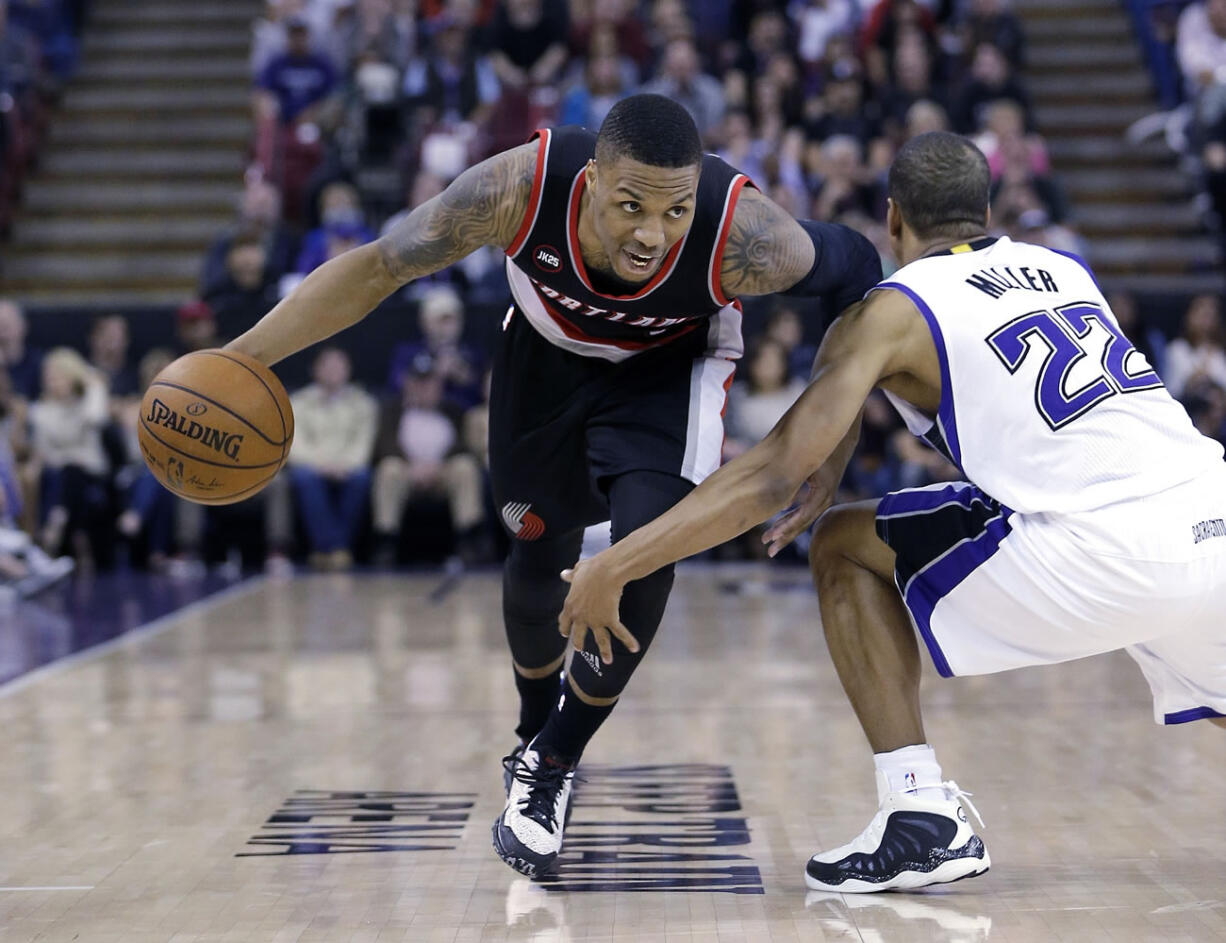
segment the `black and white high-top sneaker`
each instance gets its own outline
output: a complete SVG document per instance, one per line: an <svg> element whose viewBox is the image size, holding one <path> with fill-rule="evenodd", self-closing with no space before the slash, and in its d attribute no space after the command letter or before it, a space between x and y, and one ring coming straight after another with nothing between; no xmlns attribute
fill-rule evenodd
<svg viewBox="0 0 1226 943"><path fill-rule="evenodd" d="M519 755L506 757L503 763L511 769L511 781L506 805L502 814L493 824L492 832L494 848L505 863L527 876L539 876L548 872L556 860L562 846L563 834L568 817L574 774L573 766L562 764L535 749L535 739Z"/></svg>
<svg viewBox="0 0 1226 943"><path fill-rule="evenodd" d="M971 827L959 799L968 795L951 782L942 783L945 799L922 799L899 791L886 794L874 818L858 837L844 846L814 855L807 864L805 878L808 888L845 893L866 893L894 889L912 889L978 876L990 868L990 859L985 845Z"/></svg>

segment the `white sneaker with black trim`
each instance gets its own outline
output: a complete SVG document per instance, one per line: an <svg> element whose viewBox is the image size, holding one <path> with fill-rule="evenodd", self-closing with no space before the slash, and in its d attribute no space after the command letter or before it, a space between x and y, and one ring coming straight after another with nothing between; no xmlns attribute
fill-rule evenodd
<svg viewBox="0 0 1226 943"><path fill-rule="evenodd" d="M521 873L532 877L543 875L551 869L561 849L565 825L568 818L574 775L573 767L559 764L537 751L533 740L518 756L508 756L503 762L510 768L511 780L506 805L502 814L493 824L492 833L494 848L505 863Z"/></svg>
<svg viewBox="0 0 1226 943"><path fill-rule="evenodd" d="M846 845L812 856L806 867L805 882L810 889L848 893L866 893L895 889L913 889L977 876L989 870L990 858L983 842L974 832L959 800L970 795L951 781L942 784L945 799L923 799L901 792L886 793L874 818L858 837ZM966 802L982 826L982 820L970 802Z"/></svg>

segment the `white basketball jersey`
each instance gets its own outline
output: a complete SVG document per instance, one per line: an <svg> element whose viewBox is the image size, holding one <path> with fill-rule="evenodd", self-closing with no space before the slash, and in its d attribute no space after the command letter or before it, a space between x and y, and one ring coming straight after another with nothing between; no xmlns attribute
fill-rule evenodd
<svg viewBox="0 0 1226 943"><path fill-rule="evenodd" d="M1197 432L1184 408L1170 396L1151 366L1123 335L1092 275L1078 257L1002 238L981 240L907 265L874 289L898 289L910 297L927 320L942 364L942 396L938 417L927 417L891 395L910 428L948 454L972 482L1009 508L1021 512L1079 512L1154 494L1190 480L1223 462L1222 446Z"/></svg>

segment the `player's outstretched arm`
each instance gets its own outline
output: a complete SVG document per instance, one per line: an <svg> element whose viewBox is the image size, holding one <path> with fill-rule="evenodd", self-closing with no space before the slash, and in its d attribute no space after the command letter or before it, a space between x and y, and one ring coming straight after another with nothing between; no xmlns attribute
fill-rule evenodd
<svg viewBox="0 0 1226 943"><path fill-rule="evenodd" d="M443 269L485 245L509 246L523 219L530 198L538 146L531 143L500 153L466 170L440 194L416 208L402 222L376 242L352 249L319 267L251 329L227 345L270 365L359 321L392 292L408 282Z"/></svg>
<svg viewBox="0 0 1226 943"><path fill-rule="evenodd" d="M848 227L838 224L797 220L759 191L747 187L740 193L721 263L721 288L730 297L781 292L797 296L822 298L836 314L861 299L882 277L879 253L868 239Z"/></svg>
<svg viewBox="0 0 1226 943"><path fill-rule="evenodd" d="M762 543L767 546L768 556L772 558L812 525L834 502L839 487L860 437L862 409L840 443L819 469L810 475L791 502L793 506L788 512L780 516L762 536Z"/></svg>
<svg viewBox="0 0 1226 943"><path fill-rule="evenodd" d="M909 364L923 344L932 345L926 325L907 299L898 292L878 292L834 322L820 348L813 382L762 442L718 470L671 510L565 574L572 586L559 619L560 633L572 636L577 648L590 627L605 653L610 632L624 640L629 634L619 620L619 602L622 586L668 564L724 542L761 523L786 506L806 478L822 467L842 444L866 397L883 378L913 371Z"/></svg>

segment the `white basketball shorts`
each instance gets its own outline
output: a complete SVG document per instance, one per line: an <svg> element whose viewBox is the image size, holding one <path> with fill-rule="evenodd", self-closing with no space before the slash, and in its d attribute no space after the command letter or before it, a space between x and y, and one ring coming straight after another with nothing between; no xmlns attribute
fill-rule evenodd
<svg viewBox="0 0 1226 943"><path fill-rule="evenodd" d="M1156 722L1169 724L1226 715L1226 464L1222 470L1155 495L1076 515L1016 514L967 482L946 483L892 493L880 500L876 532L896 553L895 580L914 624L942 676L986 674L1024 666L1055 663L1123 648L1138 662L1153 691Z"/></svg>

